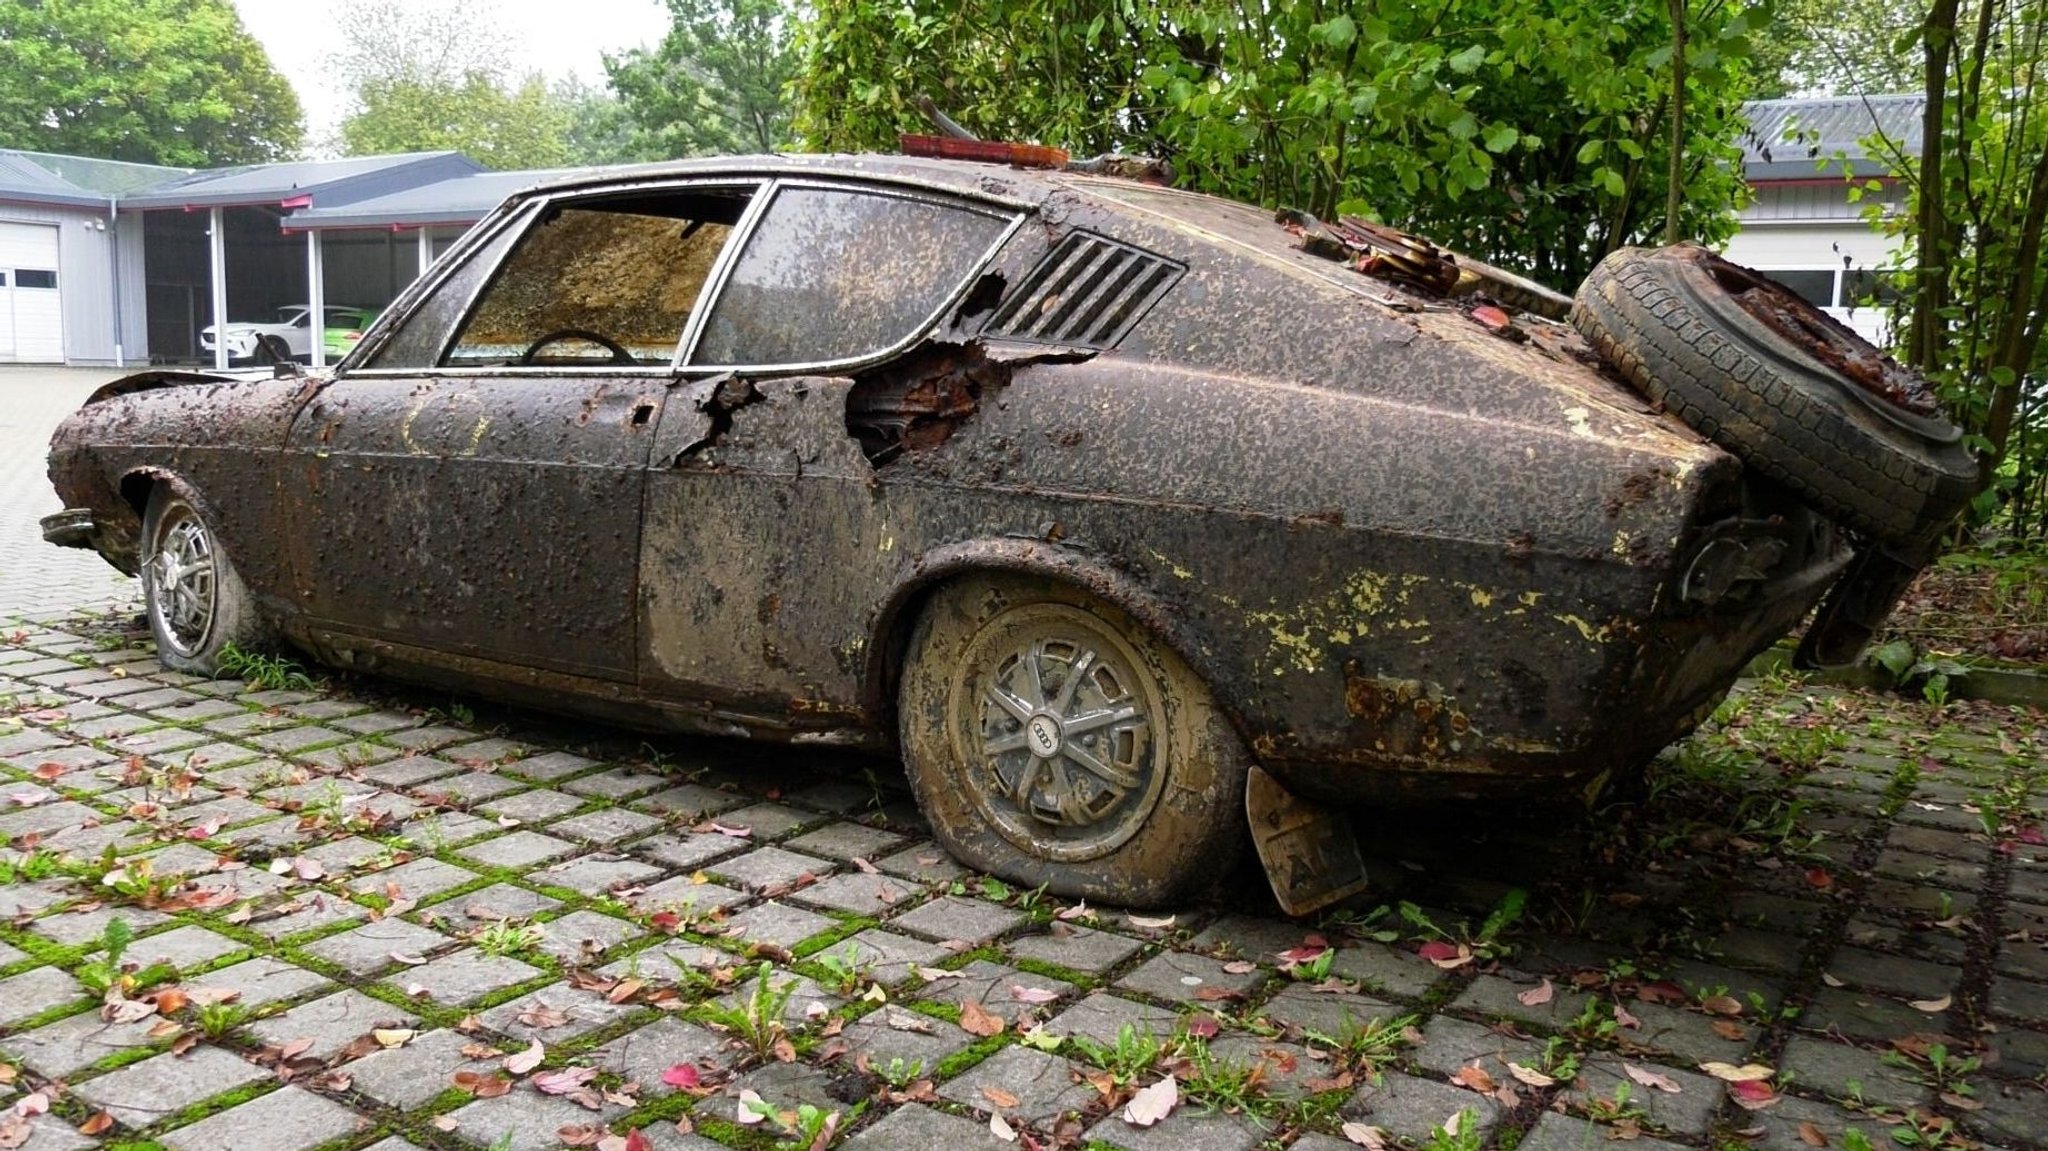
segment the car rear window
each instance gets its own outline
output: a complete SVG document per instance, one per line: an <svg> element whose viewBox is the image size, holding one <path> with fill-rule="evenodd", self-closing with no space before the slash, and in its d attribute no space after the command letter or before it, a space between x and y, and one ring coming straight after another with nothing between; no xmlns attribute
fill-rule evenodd
<svg viewBox="0 0 2048 1151"><path fill-rule="evenodd" d="M813 365L857 360L889 350L921 332L983 262L1011 219L992 211L918 197L867 190L793 185L782 187L738 257L706 321L690 360L693 365L748 367Z"/></svg>

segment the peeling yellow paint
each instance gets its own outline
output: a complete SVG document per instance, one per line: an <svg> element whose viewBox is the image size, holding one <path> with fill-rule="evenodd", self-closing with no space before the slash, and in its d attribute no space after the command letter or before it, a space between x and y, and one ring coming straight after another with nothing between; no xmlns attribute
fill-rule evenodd
<svg viewBox="0 0 2048 1151"><path fill-rule="evenodd" d="M1574 627L1588 642L1603 643L1607 642L1610 636L1610 628L1603 626L1597 628L1578 616L1566 613L1559 613L1552 616L1555 621Z"/></svg>
<svg viewBox="0 0 2048 1151"><path fill-rule="evenodd" d="M1193 578L1192 571L1173 562L1170 558L1156 550L1150 550L1151 557L1165 567L1177 578L1185 581Z"/></svg>

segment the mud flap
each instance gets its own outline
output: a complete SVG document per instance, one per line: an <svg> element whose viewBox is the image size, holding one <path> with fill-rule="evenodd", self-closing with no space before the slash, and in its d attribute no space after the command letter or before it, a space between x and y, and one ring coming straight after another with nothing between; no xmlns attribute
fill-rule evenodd
<svg viewBox="0 0 2048 1151"><path fill-rule="evenodd" d="M1285 913L1294 916L1305 915L1366 889L1368 881L1348 816L1329 808L1297 798L1261 767L1250 768L1246 793L1246 810L1256 850L1275 896Z"/></svg>

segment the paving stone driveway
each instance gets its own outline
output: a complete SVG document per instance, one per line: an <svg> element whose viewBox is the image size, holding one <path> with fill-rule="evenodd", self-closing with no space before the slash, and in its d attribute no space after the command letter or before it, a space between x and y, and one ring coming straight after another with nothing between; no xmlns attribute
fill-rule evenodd
<svg viewBox="0 0 2048 1151"><path fill-rule="evenodd" d="M1208 902L1144 916L1073 904L964 873L932 845L891 764L806 750L639 737L350 678L264 689L164 672L126 611L0 609L0 1148L207 1151L790 1147L1118 1147L1572 1151L1620 1138L1648 1148L2048 1148L2048 855L2034 794L2048 742L2038 713L1927 704L1774 682L1745 685L1711 729L1664 757L1643 794L1593 808L1473 808L1371 820L1378 889L1357 907L1310 924L1277 918L1252 877L1225 879ZM1172 1074L1179 1104L1152 1127L1124 1119L1131 1095Z"/></svg>

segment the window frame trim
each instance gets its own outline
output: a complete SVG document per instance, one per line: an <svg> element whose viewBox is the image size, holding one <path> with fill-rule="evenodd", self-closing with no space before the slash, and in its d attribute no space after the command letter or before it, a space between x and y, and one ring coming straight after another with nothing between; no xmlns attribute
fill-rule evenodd
<svg viewBox="0 0 2048 1151"><path fill-rule="evenodd" d="M966 297L978 275L1036 211L1030 205L1009 200L983 199L948 190L867 179L806 175L791 177L756 173L696 176L536 194L472 228L428 272L406 288L381 315L375 329L335 367L339 378L448 378L564 376L589 377L645 376L658 370L678 379L726 374L790 375L856 368L893 358L920 340L940 317ZM548 206L626 194L751 185L756 191L710 271L700 297L703 307L694 310L667 365L643 364L446 366L441 362L517 245L509 246L462 304L460 317L443 339L434 364L422 367L350 368L349 360L370 360L416 314L421 303L466 264L467 260L510 228L527 229ZM721 298L731 267L748 243L772 199L786 186L815 187L913 200L1008 221L945 299L905 337L883 349L856 357L789 364L720 366L687 363L706 320Z"/></svg>
<svg viewBox="0 0 2048 1151"><path fill-rule="evenodd" d="M800 375L859 368L895 357L922 339L935 323L969 294L977 277L1010 240L1032 212L909 187L896 187L864 181L796 177L774 179L744 233L731 241L705 287L706 306L693 314L672 366L677 375L700 376L739 374L754 376ZM987 217L1002 224L992 241L968 264L967 269L932 311L889 345L860 355L822 360L776 363L708 364L691 362L711 313L720 304L734 264L750 243L762 217L785 188L812 188L910 201Z"/></svg>

